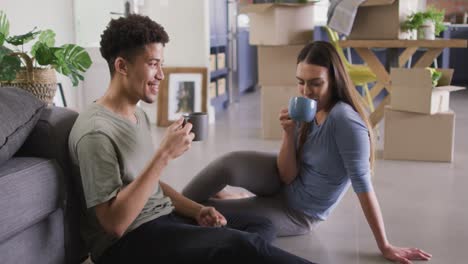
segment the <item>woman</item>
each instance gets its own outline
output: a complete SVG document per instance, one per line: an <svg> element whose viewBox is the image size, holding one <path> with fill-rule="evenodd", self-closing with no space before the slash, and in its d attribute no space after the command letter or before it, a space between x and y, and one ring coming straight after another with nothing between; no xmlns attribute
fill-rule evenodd
<svg viewBox="0 0 468 264"><path fill-rule="evenodd" d="M284 131L281 148L278 156L253 152L238 152L229 154L212 163L193 179L185 189L183 194L197 201L212 204L222 212L237 211L250 212L269 217L277 229L279 236L297 235L306 233L318 223L324 221L351 185L358 197L362 208L380 250L386 259L410 264L410 260L429 260L431 255L419 249L394 247L387 240L380 208L371 183L371 173L374 162L372 129L361 105L356 91L337 52L332 45L327 42L316 41L305 46L297 58L297 71L298 87L302 96L316 100L318 108L315 118L312 122L299 124L289 118L288 109L281 110L279 119ZM229 200L209 199L215 195L219 198L229 198L221 190L227 185L243 187L254 193L255 197Z"/></svg>

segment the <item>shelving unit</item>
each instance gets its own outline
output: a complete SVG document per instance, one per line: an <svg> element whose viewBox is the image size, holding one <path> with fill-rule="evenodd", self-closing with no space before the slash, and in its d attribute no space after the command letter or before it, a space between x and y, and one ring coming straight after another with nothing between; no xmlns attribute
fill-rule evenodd
<svg viewBox="0 0 468 264"><path fill-rule="evenodd" d="M468 86L468 75L466 74L468 71L468 67L466 63L468 56L468 49L452 49L446 48L444 50L439 58L439 67L444 68L451 68L455 69L452 81L455 84L463 86ZM450 39L468 39L468 25L462 24L455 24L453 25L449 25L447 29L442 33L441 38Z"/></svg>
<svg viewBox="0 0 468 264"><path fill-rule="evenodd" d="M226 76L228 73L229 72L227 68L225 69L218 70L212 71L210 73L210 77L213 81L213 79L217 79L221 77L226 77Z"/></svg>
<svg viewBox="0 0 468 264"><path fill-rule="evenodd" d="M239 92L241 95L250 91L254 91L258 81L257 52L257 47L249 44L249 35L250 33L248 28L239 28L237 34L237 45L238 49L237 58L239 67L238 68L238 74L237 76L238 80Z"/></svg>
<svg viewBox="0 0 468 264"><path fill-rule="evenodd" d="M227 107L229 100L229 91L230 87L228 86L229 82L228 54L228 19L227 0L210 0L209 4L210 8L210 55L214 55L214 69L210 69L210 82L216 82L216 93L211 93L213 97L209 99L209 101L216 111L221 111ZM222 85L218 85L224 81L224 89L222 89Z"/></svg>

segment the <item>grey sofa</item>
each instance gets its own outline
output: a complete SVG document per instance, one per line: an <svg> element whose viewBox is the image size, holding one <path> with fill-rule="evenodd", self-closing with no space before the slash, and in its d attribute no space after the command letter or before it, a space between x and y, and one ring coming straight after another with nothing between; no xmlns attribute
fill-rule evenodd
<svg viewBox="0 0 468 264"><path fill-rule="evenodd" d="M77 116L76 112L64 108L46 107L41 110L39 119L24 143L15 155L0 165L0 263L79 263L84 260L86 255L80 239L79 232L80 197L79 190L74 186L81 186L76 173L71 167L68 150L68 136Z"/></svg>

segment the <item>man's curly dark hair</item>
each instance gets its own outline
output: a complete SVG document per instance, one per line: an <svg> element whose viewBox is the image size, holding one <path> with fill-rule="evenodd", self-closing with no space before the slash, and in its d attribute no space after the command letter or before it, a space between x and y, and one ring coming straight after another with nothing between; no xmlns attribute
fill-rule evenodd
<svg viewBox="0 0 468 264"><path fill-rule="evenodd" d="M101 36L100 49L101 54L107 62L110 70L111 76L113 76L115 72L114 63L118 56L130 61L143 50L145 45L153 43L160 43L164 45L169 42L169 37L163 27L146 16L132 14L127 17L123 17L111 20Z"/></svg>

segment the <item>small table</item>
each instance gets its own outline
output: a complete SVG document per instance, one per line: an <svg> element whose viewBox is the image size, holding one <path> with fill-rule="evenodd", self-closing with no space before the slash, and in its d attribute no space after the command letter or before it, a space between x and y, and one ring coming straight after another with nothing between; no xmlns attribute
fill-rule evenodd
<svg viewBox="0 0 468 264"><path fill-rule="evenodd" d="M395 56L391 67L404 67L407 62L419 48L425 48L424 54L416 63L413 67L418 68L422 68L430 66L435 58L440 55L444 48L468 48L468 40L462 39L437 39L433 40L345 40L339 41L339 45L343 48L353 47L359 55L372 71L376 74L377 82L370 91L371 98L373 99L384 89L388 90L388 94L376 109L370 115L370 122L374 128L382 119L384 112L384 107L390 103L391 83L389 72L373 52L371 48L388 48L390 49L405 48L398 58Z"/></svg>

